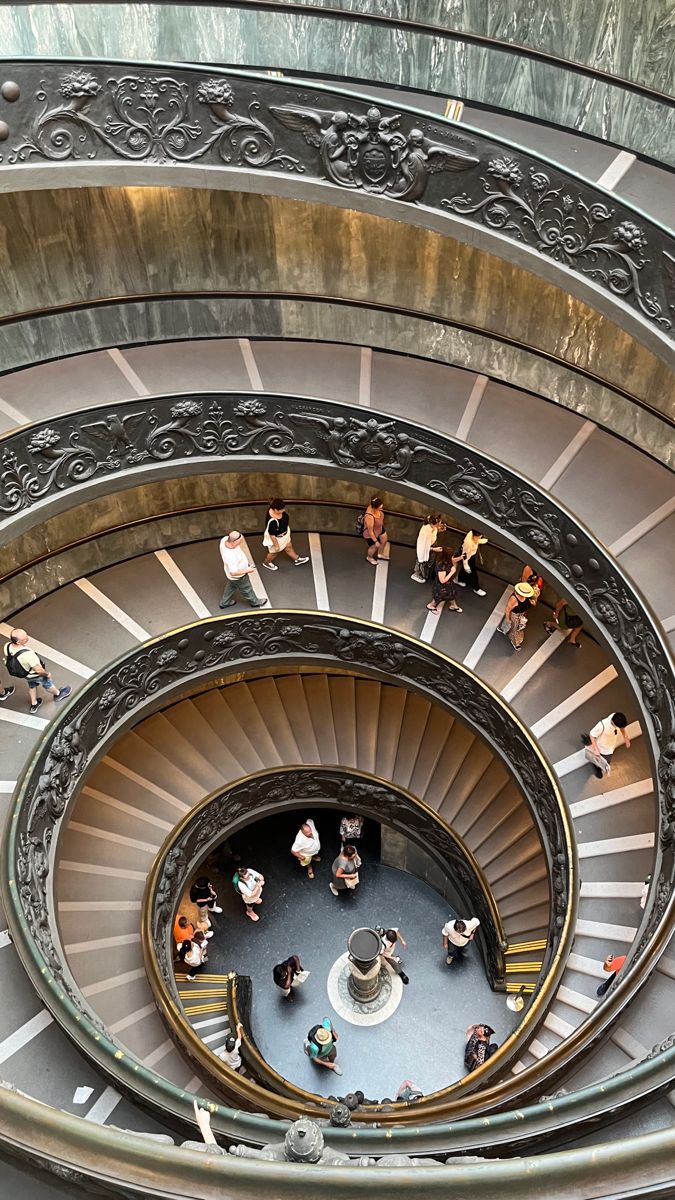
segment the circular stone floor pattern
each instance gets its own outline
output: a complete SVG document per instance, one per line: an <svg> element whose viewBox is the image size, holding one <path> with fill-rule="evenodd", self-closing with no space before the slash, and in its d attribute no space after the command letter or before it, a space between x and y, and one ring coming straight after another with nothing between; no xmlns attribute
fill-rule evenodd
<svg viewBox="0 0 675 1200"><path fill-rule="evenodd" d="M364 842L360 888L334 898L329 889L330 865L339 848L338 812L304 810L263 821L232 838L232 847L243 863L262 871L266 880L258 924L248 920L233 887L229 863L222 875L212 874L224 912L213 917L214 938L209 941L209 970L215 974L234 970L251 978L253 994L251 1029L261 1053L274 1069L298 1086L321 1095L343 1094L360 1088L374 1099L394 1095L403 1078L411 1078L426 1094L447 1086L464 1076L463 1054L466 1026L480 1020L491 1023L501 1044L517 1022L506 1006L504 994L490 991L477 949L472 947L466 962L447 968L440 930L450 914L447 904L432 888L407 873L379 864ZM400 926L409 947L402 956L411 983L404 987L398 977L389 974L380 1012L344 1014L346 983L340 983L349 935L357 926ZM338 1058L344 1073L342 1077L311 1063L303 1051L303 1041L310 1027L330 1016L339 1035ZM322 841L322 861L315 865L316 878L311 882L289 853L301 818L314 815ZM272 985L272 966L296 952L311 976L287 1001ZM213 1031L205 1026L202 1037Z"/></svg>

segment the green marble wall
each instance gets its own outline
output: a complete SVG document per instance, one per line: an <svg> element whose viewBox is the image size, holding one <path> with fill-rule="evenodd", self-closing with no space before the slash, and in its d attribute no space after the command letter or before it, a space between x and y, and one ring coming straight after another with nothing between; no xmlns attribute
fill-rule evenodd
<svg viewBox="0 0 675 1200"><path fill-rule="evenodd" d="M307 13L262 11L244 6L213 4L8 4L2 6L2 55L69 56L211 63L321 73L334 78L357 79L461 98L545 120L607 140L675 165L675 117L672 109L601 81L594 81L560 67L426 33L311 14L309 0ZM638 4L631 0L572 0L554 7L531 0L506 5L497 0L420 0L383 3L379 0L342 0L341 8L402 17L521 43L645 82L668 93L673 93L672 8L669 0Z"/></svg>
<svg viewBox="0 0 675 1200"><path fill-rule="evenodd" d="M405 309L413 313L450 319L506 338L586 370L605 383L621 387L664 414L673 415L673 379L668 367L604 316L523 269L451 238L376 216L277 197L186 188L75 189L0 195L0 226L8 232L0 247L0 317L121 296L143 297L158 293L226 291L263 292L341 298ZM365 322L361 343L370 344Z"/></svg>
<svg viewBox="0 0 675 1200"><path fill-rule="evenodd" d="M83 309L30 317L0 327L0 365L7 372L43 361L104 348L194 338L250 337L255 338L285 338L362 345L422 357L472 370L523 388L574 411L621 435L662 463L675 468L675 439L669 422L589 376L531 350L492 338L489 334L448 325L428 317L403 315L380 309L321 300L216 296L168 297L99 304ZM675 416L672 388L670 405L666 394L663 405Z"/></svg>

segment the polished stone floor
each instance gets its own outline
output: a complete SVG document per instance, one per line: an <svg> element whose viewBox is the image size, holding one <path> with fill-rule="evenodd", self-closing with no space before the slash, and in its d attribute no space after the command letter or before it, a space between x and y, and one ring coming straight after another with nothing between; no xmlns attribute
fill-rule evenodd
<svg viewBox="0 0 675 1200"><path fill-rule="evenodd" d="M253 984L252 1032L263 1055L277 1071L300 1086L327 1096L361 1089L372 1099L392 1097L403 1078L412 1078L425 1094L448 1085L462 1076L464 1036L467 1025L482 1020L492 1024L500 1043L514 1026L514 1015L505 1007L505 996L490 991L476 948L461 965L446 966L440 931L448 916L447 903L425 883L378 862L379 829L373 822L366 826L362 855L361 884L355 893L334 897L329 890L330 866L338 847L339 814L324 809L314 814L322 840L322 859L311 882L288 852L300 821L311 812L269 818L234 838L230 847L249 865L263 872L266 881L258 924L249 921L231 883L232 866L225 858L217 878L223 915L213 917L215 934L210 943L210 970L217 973L233 970L251 977ZM355 927L372 924L399 925L410 947L403 957L410 980L394 1013L381 1024L362 1028L338 1017L328 998L327 979ZM338 1060L345 1072L341 1078L310 1063L301 1048L308 1029L328 1015L339 1033ZM273 964L297 952L311 976L289 1001L274 989L271 976Z"/></svg>

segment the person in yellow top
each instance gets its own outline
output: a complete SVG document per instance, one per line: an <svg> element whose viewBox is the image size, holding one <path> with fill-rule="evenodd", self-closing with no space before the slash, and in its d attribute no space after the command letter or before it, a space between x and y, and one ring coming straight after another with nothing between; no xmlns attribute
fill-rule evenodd
<svg viewBox="0 0 675 1200"><path fill-rule="evenodd" d="M4 648L6 666L9 674L16 678L25 678L28 687L30 700L30 714L36 714L43 701L37 695L37 688L40 684L44 689L52 693L55 701L61 701L71 694L72 688L68 686L57 688L45 664L36 651L28 645L29 638L25 630L17 628L12 630L9 641Z"/></svg>

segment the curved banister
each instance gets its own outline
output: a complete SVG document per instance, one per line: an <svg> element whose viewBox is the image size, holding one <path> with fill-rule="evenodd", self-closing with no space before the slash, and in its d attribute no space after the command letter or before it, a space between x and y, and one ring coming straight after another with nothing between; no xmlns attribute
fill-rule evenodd
<svg viewBox="0 0 675 1200"><path fill-rule="evenodd" d="M6 144L0 164L4 188L79 185L85 181L115 183L114 164L125 165L124 183L180 182L175 170L199 165L201 174L184 179L188 187L215 184L214 171L236 173L239 187L250 187L248 176L260 173L270 190L278 190L282 176L293 176L295 196L318 195L342 206L361 208L461 235L466 228L492 252L517 260L601 307L664 358L674 334L672 314L675 236L642 212L567 169L499 137L407 108L396 107L315 83L309 95L305 83L239 71L108 61L5 59L6 78L19 90L7 116Z"/></svg>

